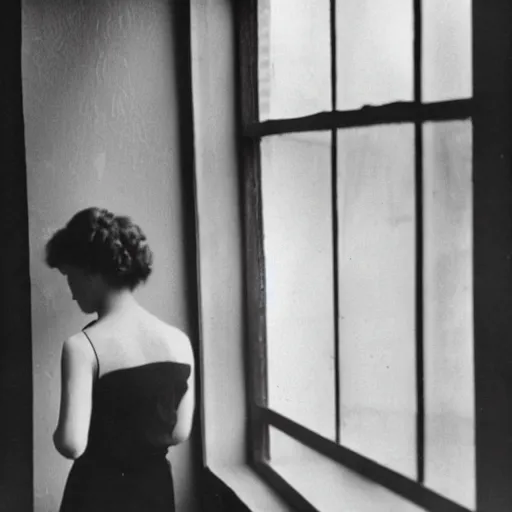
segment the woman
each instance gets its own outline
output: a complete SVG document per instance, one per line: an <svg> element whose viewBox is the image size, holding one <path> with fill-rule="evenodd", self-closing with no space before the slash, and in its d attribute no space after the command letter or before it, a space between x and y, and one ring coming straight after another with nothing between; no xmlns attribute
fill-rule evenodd
<svg viewBox="0 0 512 512"><path fill-rule="evenodd" d="M64 228L55 233L46 246L46 263L66 276L72 296L84 314L97 313L97 319L63 343L61 368L62 377L60 414L54 437L55 447L62 455L75 461L69 474L60 508L61 512L143 511L154 512L174 510L174 495L171 471L166 455L168 448L187 439L191 430L194 407L194 362L189 339L181 331L164 323L138 304L133 295L135 288L150 276L152 263L152 255L142 230L127 217L119 217L104 209L89 208L77 213Z"/></svg>

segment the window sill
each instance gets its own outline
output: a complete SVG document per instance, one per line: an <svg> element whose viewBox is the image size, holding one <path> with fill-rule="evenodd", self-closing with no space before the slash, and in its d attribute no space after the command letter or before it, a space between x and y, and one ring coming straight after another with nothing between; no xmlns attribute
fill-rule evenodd
<svg viewBox="0 0 512 512"><path fill-rule="evenodd" d="M293 512L293 510L255 470L246 464L229 466L211 467L206 468L212 474L213 484L214 487L223 486L236 495L247 511L252 512Z"/></svg>
<svg viewBox="0 0 512 512"><path fill-rule="evenodd" d="M275 461L269 465L261 464L255 469L247 465L224 466L211 471L215 476L215 491L222 487L237 497L236 507L230 506L224 509L248 512L290 512L294 510L316 510L324 512L338 512L341 503L343 508L352 512L380 512L384 510L396 512L420 512L426 510L470 511L461 505L450 503L440 506L438 501L428 500L423 504L426 508L396 493L384 486L335 461L321 455L295 441L274 438Z"/></svg>
<svg viewBox="0 0 512 512"><path fill-rule="evenodd" d="M419 512L423 509L334 462L315 454L311 457L292 460L285 464L279 464L271 468L263 464L259 471L245 464L208 468L210 485L216 496L223 496L222 505L227 509L239 512L292 512L303 509L300 504L294 509L276 490L281 479L288 483L284 486L295 488L292 492L302 494L301 500L305 499L310 505L304 504L305 508L330 512L338 511L340 503L344 503L348 510L355 512L375 512L383 510L393 510L393 512Z"/></svg>

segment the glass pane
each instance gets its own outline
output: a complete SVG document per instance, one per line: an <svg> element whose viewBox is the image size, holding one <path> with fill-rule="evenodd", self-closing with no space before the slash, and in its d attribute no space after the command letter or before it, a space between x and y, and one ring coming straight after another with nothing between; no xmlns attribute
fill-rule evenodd
<svg viewBox="0 0 512 512"><path fill-rule="evenodd" d="M474 407L472 246L472 132L470 120L438 123L427 123L424 128L424 156L425 160L424 179L425 273L424 277L425 309L424 325L426 424L426 485L438 492L470 508L475 507L475 440Z"/></svg>
<svg viewBox="0 0 512 512"><path fill-rule="evenodd" d="M258 4L259 70L259 91L260 119L303 116L332 108L331 95L330 7L329 0L259 0Z"/></svg>
<svg viewBox="0 0 512 512"><path fill-rule="evenodd" d="M341 110L359 108L366 104L378 105L401 100L409 101L413 99L413 0L344 0L336 2L337 100L337 108Z"/></svg>
<svg viewBox="0 0 512 512"><path fill-rule="evenodd" d="M306 133L306 134L269 137L262 140L262 183L267 302L267 348L269 388L269 404L272 409L331 439L335 438L333 267L331 176L331 135L327 133Z"/></svg>
<svg viewBox="0 0 512 512"><path fill-rule="evenodd" d="M422 4L423 36L423 100L429 102L472 97L472 68L471 0L424 0Z"/></svg>
<svg viewBox="0 0 512 512"><path fill-rule="evenodd" d="M411 478L416 476L416 413L417 409L415 359L415 210L414 127L406 124L389 126L343 130L338 134L339 290L341 429L341 444Z"/></svg>
<svg viewBox="0 0 512 512"><path fill-rule="evenodd" d="M381 486L356 474L345 467L323 456L300 443L277 429L270 427L270 466L288 482L318 510L324 512L419 512L423 510Z"/></svg>

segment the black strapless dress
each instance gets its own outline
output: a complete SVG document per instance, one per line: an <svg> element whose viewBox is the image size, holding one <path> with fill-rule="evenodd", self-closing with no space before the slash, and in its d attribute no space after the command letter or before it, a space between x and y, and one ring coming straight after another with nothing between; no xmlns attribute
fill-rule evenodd
<svg viewBox="0 0 512 512"><path fill-rule="evenodd" d="M74 462L68 477L61 505L60 512L171 512L175 510L173 482L170 464L166 458L167 450L171 443L172 435L177 419L177 408L186 391L191 369L189 365L175 362L159 362L131 368L116 370L101 376L94 384L91 422L86 452Z"/></svg>

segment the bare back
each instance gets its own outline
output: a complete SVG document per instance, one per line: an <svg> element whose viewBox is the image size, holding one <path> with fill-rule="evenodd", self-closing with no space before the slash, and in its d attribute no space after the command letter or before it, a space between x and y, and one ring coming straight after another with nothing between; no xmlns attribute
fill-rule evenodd
<svg viewBox="0 0 512 512"><path fill-rule="evenodd" d="M99 378L104 375L116 370L141 366L152 363L169 361L187 364L193 364L189 338L180 330L167 324L142 308L138 308L120 316L102 319L85 329L97 356L99 365L97 373Z"/></svg>
<svg viewBox="0 0 512 512"><path fill-rule="evenodd" d="M69 370L64 364L64 404L61 423L65 438L81 450L75 450L76 460L65 488L61 510L70 512L78 510L110 511L112 503L116 502L121 510L169 510L175 501L171 493L172 477L166 458L168 448L186 440L191 432L194 407L194 363L189 340L181 331L166 324L138 306L99 319L66 344L66 359L71 361ZM98 366L93 365L95 351L97 355Z"/></svg>

